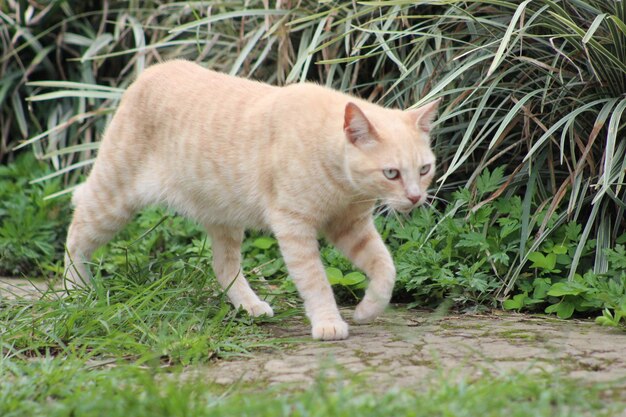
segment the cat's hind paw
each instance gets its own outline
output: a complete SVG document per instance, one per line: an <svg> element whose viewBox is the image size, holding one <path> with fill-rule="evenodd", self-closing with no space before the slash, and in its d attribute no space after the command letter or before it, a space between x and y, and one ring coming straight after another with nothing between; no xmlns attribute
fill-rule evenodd
<svg viewBox="0 0 626 417"><path fill-rule="evenodd" d="M313 323L312 330L312 337L317 340L342 340L347 338L349 334L348 328L348 324L343 321L344 320L323 320Z"/></svg>
<svg viewBox="0 0 626 417"><path fill-rule="evenodd" d="M358 304L355 310L353 317L354 322L361 324L366 324L371 322L375 320L384 310L388 303L379 303L366 299L365 299L360 303Z"/></svg>

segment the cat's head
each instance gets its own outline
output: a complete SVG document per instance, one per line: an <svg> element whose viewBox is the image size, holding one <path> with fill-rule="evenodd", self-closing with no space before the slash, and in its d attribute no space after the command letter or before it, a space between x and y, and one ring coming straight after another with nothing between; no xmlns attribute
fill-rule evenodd
<svg viewBox="0 0 626 417"><path fill-rule="evenodd" d="M362 109L354 103L348 103L345 108L344 121L344 132L347 140L346 151L346 173L353 186L364 196L381 200L390 207L401 212L408 212L414 207L423 204L427 197L427 191L434 176L436 159L431 149L429 136L432 123L436 115L439 99L416 109L407 111L391 110L367 106Z"/></svg>

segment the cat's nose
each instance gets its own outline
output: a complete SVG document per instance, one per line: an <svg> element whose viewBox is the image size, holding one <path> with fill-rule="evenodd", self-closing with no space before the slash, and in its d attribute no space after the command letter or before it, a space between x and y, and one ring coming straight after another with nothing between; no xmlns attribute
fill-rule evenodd
<svg viewBox="0 0 626 417"><path fill-rule="evenodd" d="M407 195L407 197L413 204L417 204L421 199L421 195L417 194L415 195Z"/></svg>

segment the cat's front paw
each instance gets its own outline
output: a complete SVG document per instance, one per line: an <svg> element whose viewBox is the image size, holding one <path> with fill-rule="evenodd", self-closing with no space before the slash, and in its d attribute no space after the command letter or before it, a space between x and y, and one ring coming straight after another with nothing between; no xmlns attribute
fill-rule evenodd
<svg viewBox="0 0 626 417"><path fill-rule="evenodd" d="M366 324L371 322L379 316L384 310L388 303L376 302L366 298L358 304L353 315L353 319L356 323L361 324Z"/></svg>
<svg viewBox="0 0 626 417"><path fill-rule="evenodd" d="M347 323L340 319L336 319L334 320L321 320L313 323L312 330L312 337L317 340L342 340L347 338L349 333Z"/></svg>
<svg viewBox="0 0 626 417"><path fill-rule="evenodd" d="M274 313L270 305L266 302L258 300L260 301L246 305L242 305L243 309L252 317L261 317L259 316L273 317Z"/></svg>

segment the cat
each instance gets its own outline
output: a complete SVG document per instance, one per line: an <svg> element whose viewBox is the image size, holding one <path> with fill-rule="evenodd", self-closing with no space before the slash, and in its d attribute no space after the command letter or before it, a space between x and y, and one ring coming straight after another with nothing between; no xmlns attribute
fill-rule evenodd
<svg viewBox="0 0 626 417"><path fill-rule="evenodd" d="M176 60L154 65L143 72L125 92L103 138L96 161L85 183L76 189L72 198L74 211L66 242L65 287L89 286L91 278L86 265L95 249L112 239L139 209L159 203L195 220L205 227L212 241L213 271L232 304L243 309L251 316L273 315L273 309L253 292L242 273L240 248L246 228L269 230L275 234L288 271L304 301L305 313L311 322L313 339L335 340L348 338L348 326L341 316L319 255L318 232L326 237L369 277L369 285L353 316L356 323L369 322L383 312L391 297L396 275L393 259L373 224L373 211L378 200L403 213L424 202L435 171L435 157L430 146L429 133L437 111L438 100L409 111L390 109L309 82L279 87L215 72L188 61Z"/></svg>

